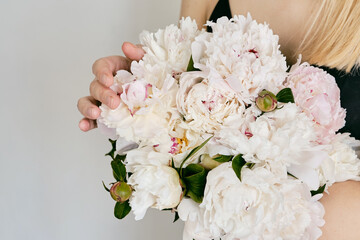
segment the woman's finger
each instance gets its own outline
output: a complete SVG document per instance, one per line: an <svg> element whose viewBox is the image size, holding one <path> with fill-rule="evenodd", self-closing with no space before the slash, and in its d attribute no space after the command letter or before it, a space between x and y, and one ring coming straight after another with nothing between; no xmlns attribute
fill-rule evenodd
<svg viewBox="0 0 360 240"><path fill-rule="evenodd" d="M92 67L93 74L95 75L97 80L104 85L104 86L109 87L113 84L113 77L119 69L120 70L129 70L130 66L130 60L124 57L120 56L110 56L102 58L101 58L95 61L95 62Z"/></svg>
<svg viewBox="0 0 360 240"><path fill-rule="evenodd" d="M96 122L97 121L86 118L82 118L84 119L80 120L79 125L78 125L81 130L85 132L86 132L97 127Z"/></svg>
<svg viewBox="0 0 360 240"><path fill-rule="evenodd" d="M82 115L86 118L90 119L94 119L93 120L98 118L101 112L97 105L97 101L92 97L91 96L87 96L87 97L80 98L77 105L78 109Z"/></svg>
<svg viewBox="0 0 360 240"><path fill-rule="evenodd" d="M96 99L97 100L103 103L112 109L115 109L120 103L120 98L114 91L107 87L101 84L99 81L95 80L90 84L90 95Z"/></svg>
<svg viewBox="0 0 360 240"><path fill-rule="evenodd" d="M124 42L122 46L122 49L124 53L127 58L133 61L140 61L143 57L145 53L141 45L135 45L129 42Z"/></svg>

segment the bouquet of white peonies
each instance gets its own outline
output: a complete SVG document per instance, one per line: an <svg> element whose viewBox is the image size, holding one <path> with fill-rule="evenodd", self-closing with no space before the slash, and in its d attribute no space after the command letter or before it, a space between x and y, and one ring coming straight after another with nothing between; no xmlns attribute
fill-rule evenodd
<svg viewBox="0 0 360 240"><path fill-rule="evenodd" d="M109 189L104 185L116 202L115 217L122 219L132 210L136 220L142 219L148 208L175 211L175 218L185 221L183 240L240 239L318 239L321 235L320 227L324 224L324 210L319 200L325 190L335 182L350 180L360 180L360 162L351 146L358 142L347 134L336 133L345 123L345 111L340 105L340 92L333 77L321 69L299 61L288 70L285 58L279 50L278 38L266 24L259 24L249 16L236 16L231 19L224 17L206 24L214 31L198 30L196 22L189 18L181 19L179 26L171 25L154 33L144 32L139 37L146 53L142 61L131 63L131 72L121 70L117 72L112 89L122 98L119 107L113 110L102 104L98 126L111 138L112 150L107 154L113 158L111 164L116 181Z"/></svg>

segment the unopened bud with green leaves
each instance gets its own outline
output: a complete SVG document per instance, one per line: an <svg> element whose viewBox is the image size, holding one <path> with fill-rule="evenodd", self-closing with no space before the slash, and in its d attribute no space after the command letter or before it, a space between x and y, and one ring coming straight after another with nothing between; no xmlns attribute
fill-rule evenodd
<svg viewBox="0 0 360 240"><path fill-rule="evenodd" d="M259 94L257 98L255 99L256 103L256 106L263 112L269 112L275 110L277 107L277 99L275 95L271 92L266 90L262 90Z"/></svg>
<svg viewBox="0 0 360 240"><path fill-rule="evenodd" d="M127 183L123 182L116 182L115 185L114 183L110 189L110 194L113 199L118 202L123 202L127 201L130 197L132 193L132 189Z"/></svg>

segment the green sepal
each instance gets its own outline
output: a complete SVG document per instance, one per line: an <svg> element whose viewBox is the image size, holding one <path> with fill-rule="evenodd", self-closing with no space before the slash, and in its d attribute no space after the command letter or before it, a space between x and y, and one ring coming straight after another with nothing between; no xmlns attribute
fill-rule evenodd
<svg viewBox="0 0 360 240"><path fill-rule="evenodd" d="M173 222L174 223L179 219L179 215L177 211L175 211L175 214ZM174 209L175 208L167 208L165 209L160 210L163 211L172 211L173 213Z"/></svg>
<svg viewBox="0 0 360 240"><path fill-rule="evenodd" d="M190 164L184 169L184 173L183 182L186 187L186 191L185 196L189 197L198 203L201 203L204 195L204 193L206 182L207 172L204 167L199 164Z"/></svg>
<svg viewBox="0 0 360 240"><path fill-rule="evenodd" d="M236 175L239 179L241 182L241 170L242 168L246 163L247 162L243 159L242 154L238 154L240 155L235 156L232 161L232 167Z"/></svg>
<svg viewBox="0 0 360 240"><path fill-rule="evenodd" d="M114 157L116 150L116 140L114 140L108 139L112 146L112 147L111 151L106 154L104 155L106 156L110 156L113 160L115 156Z"/></svg>
<svg viewBox="0 0 360 240"><path fill-rule="evenodd" d="M161 211L173 211L173 208L164 208L166 209L162 209Z"/></svg>
<svg viewBox="0 0 360 240"><path fill-rule="evenodd" d="M114 216L119 219L122 219L128 215L131 210L131 208L129 204L129 201L126 201L122 203L121 202L117 202L115 205L114 212Z"/></svg>
<svg viewBox="0 0 360 240"><path fill-rule="evenodd" d="M102 180L102 182L103 186L106 191L109 192L110 192L110 189L106 187L106 186Z"/></svg>
<svg viewBox="0 0 360 240"><path fill-rule="evenodd" d="M247 162L246 164L246 168L247 166L250 170L251 169L255 166L255 163Z"/></svg>
<svg viewBox="0 0 360 240"><path fill-rule="evenodd" d="M117 158L111 162L111 166L113 170L113 175L114 177L117 181L126 182L126 169L124 163L119 159Z"/></svg>
<svg viewBox="0 0 360 240"><path fill-rule="evenodd" d="M179 171L180 178L182 178L183 168L184 163L190 158L197 153L200 149L204 147L208 141L213 137L211 136L200 145L191 150L191 152L185 157L180 166L180 173Z"/></svg>
<svg viewBox="0 0 360 240"><path fill-rule="evenodd" d="M171 168L175 169L178 173L180 176L180 168L176 168L174 160L172 158L171 163Z"/></svg>
<svg viewBox="0 0 360 240"><path fill-rule="evenodd" d="M323 193L325 189L326 185L325 183L324 185L319 187L318 190L311 191L311 194L312 196Z"/></svg>
<svg viewBox="0 0 360 240"><path fill-rule="evenodd" d="M276 96L277 101L280 102L285 103L292 102L290 103L295 103L293 94L291 89L289 88L285 88L278 92L278 94Z"/></svg>
<svg viewBox="0 0 360 240"><path fill-rule="evenodd" d="M192 55L191 54L190 58L187 68L186 72L195 71L199 71L201 70L194 67L194 63Z"/></svg>
<svg viewBox="0 0 360 240"><path fill-rule="evenodd" d="M174 223L179 219L179 215L178 212L175 212L175 216L173 222Z"/></svg>
<svg viewBox="0 0 360 240"><path fill-rule="evenodd" d="M232 161L230 160L235 156L229 155L220 155L212 159L214 160L221 163Z"/></svg>

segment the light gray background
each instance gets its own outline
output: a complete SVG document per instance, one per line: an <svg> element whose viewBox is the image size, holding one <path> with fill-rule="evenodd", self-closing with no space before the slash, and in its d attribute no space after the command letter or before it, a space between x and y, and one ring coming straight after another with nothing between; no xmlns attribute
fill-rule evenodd
<svg viewBox="0 0 360 240"><path fill-rule="evenodd" d="M91 67L94 60L107 55L120 54L123 40L137 42L138 34L144 29L154 31L171 23L176 23L179 17L180 0L8 0L0 0L0 115L0 240L32 240L85 239L89 240L108 239L155 239L160 240L181 239L182 223L172 224L173 214L150 210L143 221L135 222L132 213L123 222L113 218L113 208L114 202L102 187L101 181L112 182L110 159L103 156L111 148L105 137L97 131L83 133L76 127L81 117L76 108L77 98L88 94L88 86L93 77L91 73Z"/></svg>

